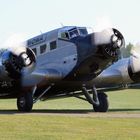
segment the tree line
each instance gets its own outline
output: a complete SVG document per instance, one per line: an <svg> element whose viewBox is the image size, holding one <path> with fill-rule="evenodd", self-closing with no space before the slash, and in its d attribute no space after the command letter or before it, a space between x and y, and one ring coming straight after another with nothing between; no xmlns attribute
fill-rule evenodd
<svg viewBox="0 0 140 140"><path fill-rule="evenodd" d="M126 58L130 56L131 54L131 49L135 46L131 43L128 43L126 46L121 49L121 56L124 58Z"/></svg>

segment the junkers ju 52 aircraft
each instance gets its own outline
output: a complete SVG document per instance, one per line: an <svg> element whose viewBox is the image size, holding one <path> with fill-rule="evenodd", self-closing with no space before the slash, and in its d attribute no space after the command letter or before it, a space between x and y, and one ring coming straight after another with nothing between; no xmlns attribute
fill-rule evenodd
<svg viewBox="0 0 140 140"><path fill-rule="evenodd" d="M108 29L98 32L88 33L87 27L64 26L64 27L53 30L30 39L20 46L14 46L10 48L1 50L0 61L0 98L17 98L17 107L19 111L31 111L34 103L35 103L39 100L45 100L60 97L70 97L72 96L83 99L84 98L78 95L81 95L81 93L86 96L84 99L88 101L92 105L95 112L106 112L108 109L108 100L106 94L100 91L97 91L97 88L104 86L108 83L110 84L114 80L113 78L117 72L113 72L113 66L109 67L112 64L117 61L120 53L120 49L124 46L124 38L120 32L116 29L112 28ZM133 69L129 68L129 73L133 73ZM118 63L115 63L114 66L116 68Z"/></svg>

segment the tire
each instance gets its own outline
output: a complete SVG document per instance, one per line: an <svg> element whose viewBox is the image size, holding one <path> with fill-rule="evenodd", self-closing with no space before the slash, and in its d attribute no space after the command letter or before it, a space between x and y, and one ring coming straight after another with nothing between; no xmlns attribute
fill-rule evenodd
<svg viewBox="0 0 140 140"><path fill-rule="evenodd" d="M98 96L100 104L99 106L95 105L93 105L93 108L95 112L107 112L109 107L109 104L107 95L103 92L99 93L98 92Z"/></svg>
<svg viewBox="0 0 140 140"><path fill-rule="evenodd" d="M27 93L17 98L17 107L19 111L26 112L30 112L32 110L33 104L33 98L31 93Z"/></svg>

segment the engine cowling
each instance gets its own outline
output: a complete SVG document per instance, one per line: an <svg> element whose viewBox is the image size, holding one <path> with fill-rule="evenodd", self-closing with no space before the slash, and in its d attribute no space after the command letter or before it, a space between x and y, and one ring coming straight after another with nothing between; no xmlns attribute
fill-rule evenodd
<svg viewBox="0 0 140 140"><path fill-rule="evenodd" d="M140 82L140 46L138 45L134 46L131 50L131 55L129 61L128 70L130 78L135 82Z"/></svg>
<svg viewBox="0 0 140 140"><path fill-rule="evenodd" d="M36 57L34 53L31 49L25 47L23 48L22 46L22 49L20 48L8 50L4 51L2 55L2 65L4 66L5 70L8 74L9 77L15 79L19 79L23 76L25 76L25 75L30 73L34 70L36 62Z"/></svg>
<svg viewBox="0 0 140 140"><path fill-rule="evenodd" d="M130 58L128 68L129 75L131 79L135 82L140 82L140 58L137 57L132 55Z"/></svg>
<svg viewBox="0 0 140 140"><path fill-rule="evenodd" d="M95 43L96 45L101 46L103 53L106 57L108 57L117 58L120 52L120 48L123 46L125 46L125 41L123 36L118 30L113 28L108 28L110 29L106 29L101 32L97 33L95 33L95 40L96 38Z"/></svg>

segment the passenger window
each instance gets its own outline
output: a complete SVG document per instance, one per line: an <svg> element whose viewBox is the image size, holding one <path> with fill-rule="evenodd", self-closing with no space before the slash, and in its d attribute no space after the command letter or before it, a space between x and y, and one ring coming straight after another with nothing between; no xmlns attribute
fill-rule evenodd
<svg viewBox="0 0 140 140"><path fill-rule="evenodd" d="M35 54L36 55L37 55L37 51L36 48L34 48L32 49Z"/></svg>
<svg viewBox="0 0 140 140"><path fill-rule="evenodd" d="M57 45L56 47L56 41L52 41L51 43L50 41L50 50L56 49Z"/></svg>
<svg viewBox="0 0 140 140"><path fill-rule="evenodd" d="M46 52L47 45L45 44L43 45L41 45L40 48L40 54L44 53L45 52Z"/></svg>

